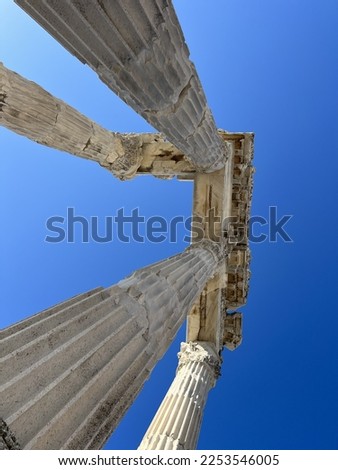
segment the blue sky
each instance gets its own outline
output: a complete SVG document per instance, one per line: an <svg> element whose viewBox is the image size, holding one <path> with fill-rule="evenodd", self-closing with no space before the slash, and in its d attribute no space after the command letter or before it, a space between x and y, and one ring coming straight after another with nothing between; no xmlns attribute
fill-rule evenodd
<svg viewBox="0 0 338 470"><path fill-rule="evenodd" d="M254 194L252 214L267 217L270 206L277 206L279 215L294 215L286 227L294 243L283 242L252 244L252 278L248 303L244 309L244 340L237 352L224 351L223 375L209 396L199 443L199 449L338 449L337 294L337 192L338 100L337 25L338 3L334 0L315 1L295 0L215 0L209 2L176 0L174 4L218 127L231 131L252 131L256 133ZM1 327L37 312L71 296L98 286L111 285L138 268L179 252L186 246L181 237L177 243L98 243L50 244L44 242L46 218L55 215L64 216L68 206L83 216L110 216L123 206L127 213L137 206L145 216L161 215L169 219L176 215L190 216L192 200L192 183L141 177L122 184L96 164L37 145L0 127L1 177L0 191L2 228L0 235L1 257ZM152 128L105 87L92 71L74 58L11 1L1 0L0 60L9 68L36 82L108 129L124 132L148 132ZM157 368L106 447L113 449L136 448L172 380L177 362L176 354L185 333L183 328L175 342Z"/></svg>

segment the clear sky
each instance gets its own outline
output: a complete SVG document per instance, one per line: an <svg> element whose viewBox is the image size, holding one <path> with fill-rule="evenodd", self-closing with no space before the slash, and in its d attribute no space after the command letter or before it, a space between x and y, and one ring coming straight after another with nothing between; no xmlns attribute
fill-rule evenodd
<svg viewBox="0 0 338 470"><path fill-rule="evenodd" d="M256 133L253 215L268 216L270 206L277 206L279 215L294 215L286 227L293 243L265 241L251 246L253 256L250 295L244 313L244 341L235 352L224 351L222 377L209 396L199 443L199 449L338 449L337 286L338 119L337 0L193 0L176 0L174 4L218 127L231 131L252 131ZM96 164L47 148L0 128L1 176L0 194L2 229L0 233L1 259L1 328L76 294L98 286L109 286L138 268L182 251L185 246L182 232L177 243L124 243L114 240L110 243L46 243L46 219L54 215L65 216L68 207L74 207L77 215L104 217L114 215L122 206L127 213L137 206L144 216L161 215L168 219L176 215L190 216L193 184L145 177L122 183ZM108 129L123 132L148 132L152 128L106 88L92 71L73 57L10 0L1 0L0 60L9 68L36 82ZM136 448L172 380L177 363L176 354L185 335L184 328L157 368L106 447L113 449L131 449Z"/></svg>

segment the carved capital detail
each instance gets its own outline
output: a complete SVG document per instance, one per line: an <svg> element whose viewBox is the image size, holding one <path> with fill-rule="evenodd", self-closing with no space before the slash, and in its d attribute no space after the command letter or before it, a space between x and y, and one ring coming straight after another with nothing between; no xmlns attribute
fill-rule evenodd
<svg viewBox="0 0 338 470"><path fill-rule="evenodd" d="M181 349L178 354L179 362L177 372L179 372L183 367L192 362L203 363L207 365L216 380L220 375L220 369L222 360L218 353L215 350L211 343L205 342L191 342L187 343L183 342L181 344Z"/></svg>
<svg viewBox="0 0 338 470"><path fill-rule="evenodd" d="M119 148L120 152L119 153L115 152L118 156L114 158L109 169L112 173L117 175L121 180L125 180L133 178L137 172L143 160L143 156L141 152L142 144L142 140L141 136L133 134L120 136L115 132L116 140L119 145L115 144L115 147Z"/></svg>

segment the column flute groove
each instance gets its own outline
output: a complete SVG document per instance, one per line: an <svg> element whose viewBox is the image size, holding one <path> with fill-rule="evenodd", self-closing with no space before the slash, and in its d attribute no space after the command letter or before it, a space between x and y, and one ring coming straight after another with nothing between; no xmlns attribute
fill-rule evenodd
<svg viewBox="0 0 338 470"><path fill-rule="evenodd" d="M222 250L212 242L202 242L168 259L137 271L116 285L78 296L2 331L0 342L1 357L0 416L15 436L20 446L25 449L97 449L103 445L139 392L155 365L167 349L207 281L217 272L222 256Z"/></svg>
<svg viewBox="0 0 338 470"><path fill-rule="evenodd" d="M147 431L139 447L140 450L187 450L196 448L203 416L203 412L209 391L215 384L220 372L221 359L213 344L206 342L191 342L189 343L181 343L181 351L179 355L179 363L176 376Z"/></svg>

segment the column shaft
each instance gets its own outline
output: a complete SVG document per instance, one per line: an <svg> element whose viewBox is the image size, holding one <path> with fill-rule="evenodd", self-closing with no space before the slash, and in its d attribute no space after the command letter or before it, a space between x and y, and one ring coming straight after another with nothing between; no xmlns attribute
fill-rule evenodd
<svg viewBox="0 0 338 470"><path fill-rule="evenodd" d="M202 421L204 408L209 391L214 385L219 374L220 358L213 345L207 342L198 342L194 343L181 343L181 351L179 355L179 364L176 376L139 447L142 450L187 450L196 448Z"/></svg>
<svg viewBox="0 0 338 470"><path fill-rule="evenodd" d="M183 253L138 271L118 284L106 289L98 289L74 298L60 305L36 315L3 331L0 338L1 360L0 415L16 438L21 447L27 449L97 449L103 445L139 392L154 366L169 346L191 307L207 281L214 273L218 265L218 252L206 244L188 249Z"/></svg>
<svg viewBox="0 0 338 470"><path fill-rule="evenodd" d="M149 0L136 2L131 0L78 0L74 2L14 0L21 7L74 55L93 69L104 83L153 126L165 134L169 141L183 152L199 170L211 172L223 168L228 149L218 135L215 123L207 104L204 92L193 63L189 59L189 52L178 20L171 1L167 0Z"/></svg>
<svg viewBox="0 0 338 470"><path fill-rule="evenodd" d="M95 161L121 179L131 179L139 170L142 174L149 173L161 176L188 173L195 170L184 160L184 155L161 135L152 133L136 134L123 134L109 131L100 126L61 100L56 98L35 83L6 68L0 62L0 125L5 127L40 144L84 158Z"/></svg>

